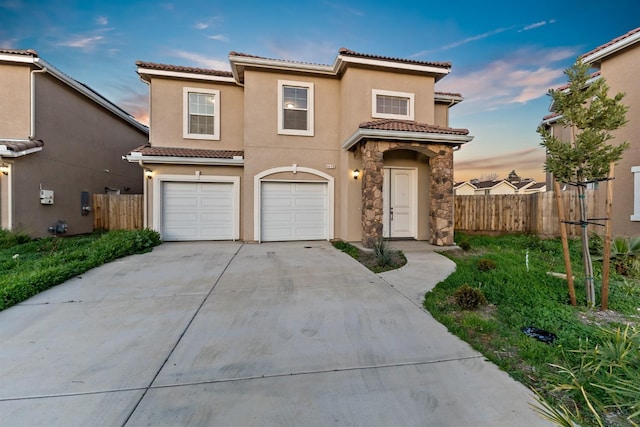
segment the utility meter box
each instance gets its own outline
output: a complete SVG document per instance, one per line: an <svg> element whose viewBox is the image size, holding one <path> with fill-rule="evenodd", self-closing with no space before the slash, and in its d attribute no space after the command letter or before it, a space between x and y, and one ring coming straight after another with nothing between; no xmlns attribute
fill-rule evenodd
<svg viewBox="0 0 640 427"><path fill-rule="evenodd" d="M54 203L54 191L52 190L40 190L40 203L43 205L53 205Z"/></svg>

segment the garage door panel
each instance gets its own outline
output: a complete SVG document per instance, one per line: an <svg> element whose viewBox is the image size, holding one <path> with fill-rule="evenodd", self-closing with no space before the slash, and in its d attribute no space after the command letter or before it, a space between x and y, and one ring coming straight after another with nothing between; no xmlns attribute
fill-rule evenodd
<svg viewBox="0 0 640 427"><path fill-rule="evenodd" d="M234 207L234 186L232 182L165 182L162 191L162 232L164 240L230 240L234 238L234 219L236 215Z"/></svg>
<svg viewBox="0 0 640 427"><path fill-rule="evenodd" d="M327 184L322 182L310 183L264 182L262 186L261 209L261 240L266 241L301 240L315 240L326 239L328 231Z"/></svg>

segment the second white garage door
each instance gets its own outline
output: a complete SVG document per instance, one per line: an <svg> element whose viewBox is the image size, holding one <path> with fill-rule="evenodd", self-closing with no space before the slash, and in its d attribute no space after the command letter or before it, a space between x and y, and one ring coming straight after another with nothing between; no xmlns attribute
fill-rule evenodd
<svg viewBox="0 0 640 427"><path fill-rule="evenodd" d="M164 182L162 186L162 235L165 241L216 240L232 240L234 236L234 221L235 217L233 183L229 182Z"/></svg>
<svg viewBox="0 0 640 427"><path fill-rule="evenodd" d="M263 182L261 186L261 241L315 240L323 240L328 238L328 222L327 183Z"/></svg>

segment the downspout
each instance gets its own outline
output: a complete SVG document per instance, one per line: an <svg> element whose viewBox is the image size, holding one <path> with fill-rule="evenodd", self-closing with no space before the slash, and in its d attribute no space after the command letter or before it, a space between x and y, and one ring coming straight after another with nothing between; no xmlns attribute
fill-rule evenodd
<svg viewBox="0 0 640 427"><path fill-rule="evenodd" d="M32 70L30 77L31 78L30 85L30 93L31 101L30 99L31 104L30 119L30 134L29 139L35 139L35 75L33 74L40 73L47 73L47 68L45 67L39 70Z"/></svg>
<svg viewBox="0 0 640 427"><path fill-rule="evenodd" d="M6 163L9 169L7 174L4 179L6 180L7 186L7 201L6 205L7 215L7 224L6 228L11 231L13 227L12 221L13 223L13 178L12 180L13 172L12 163ZM4 162L4 160L0 155L0 162ZM0 228L2 228L2 224L0 224ZM2 207L0 204L0 210ZM0 212L0 217L2 216Z"/></svg>
<svg viewBox="0 0 640 427"><path fill-rule="evenodd" d="M138 161L140 167L143 169L143 226L145 229L148 228L148 180L145 174L144 169L144 162L141 160Z"/></svg>

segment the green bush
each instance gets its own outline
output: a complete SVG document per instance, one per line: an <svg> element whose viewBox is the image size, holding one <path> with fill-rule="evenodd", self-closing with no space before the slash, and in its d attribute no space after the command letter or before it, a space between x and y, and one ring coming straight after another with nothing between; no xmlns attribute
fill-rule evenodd
<svg viewBox="0 0 640 427"><path fill-rule="evenodd" d="M0 249L10 248L11 247L29 242L32 240L30 236L25 233L17 231L11 231L3 229L0 229Z"/></svg>
<svg viewBox="0 0 640 427"><path fill-rule="evenodd" d="M457 289L454 293L453 296L457 305L464 310L474 310L480 306L486 304L487 302L486 298L480 289L474 288L466 284Z"/></svg>
<svg viewBox="0 0 640 427"><path fill-rule="evenodd" d="M468 240L462 240L458 246L464 251L468 251L471 249L471 245Z"/></svg>
<svg viewBox="0 0 640 427"><path fill-rule="evenodd" d="M488 271L493 270L496 268L496 264L494 260L484 258L479 260L478 259L477 266L478 270L484 272Z"/></svg>
<svg viewBox="0 0 640 427"><path fill-rule="evenodd" d="M152 229L143 230L121 230L87 236L54 237L17 244L3 249L0 253L0 273L0 311L21 302L34 295L74 277L90 269L124 256L147 252L161 243L160 235Z"/></svg>

